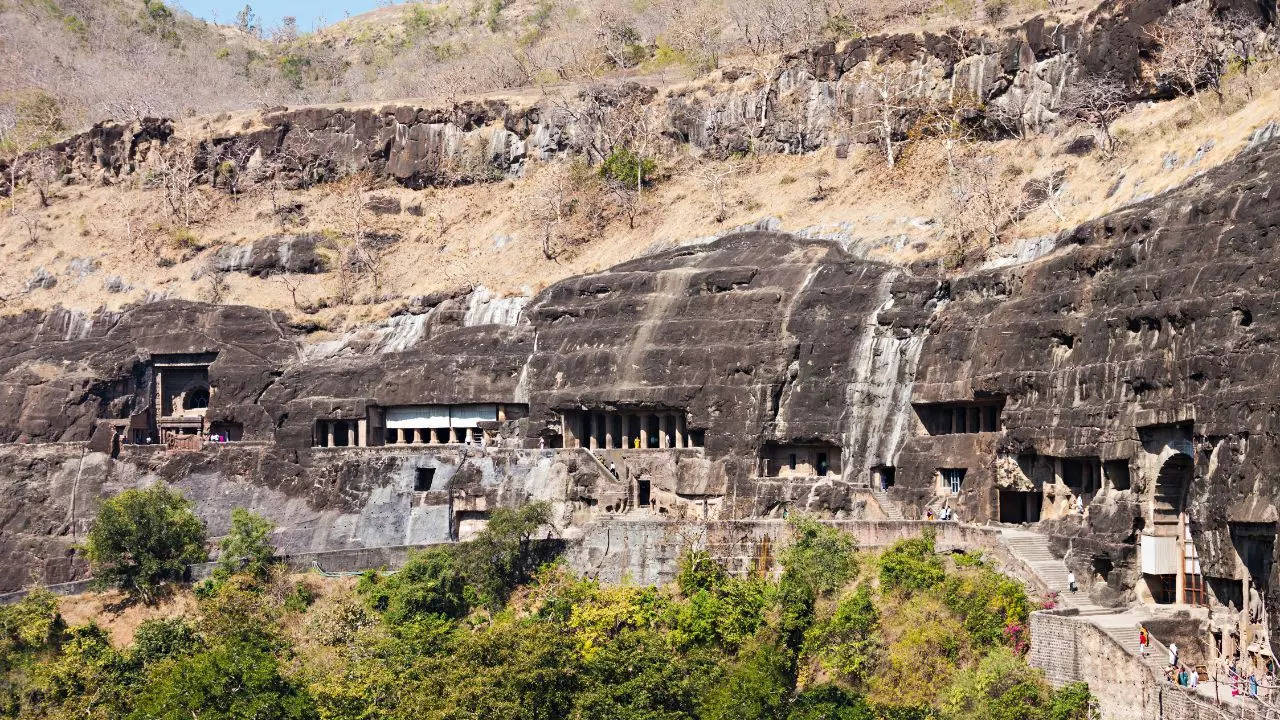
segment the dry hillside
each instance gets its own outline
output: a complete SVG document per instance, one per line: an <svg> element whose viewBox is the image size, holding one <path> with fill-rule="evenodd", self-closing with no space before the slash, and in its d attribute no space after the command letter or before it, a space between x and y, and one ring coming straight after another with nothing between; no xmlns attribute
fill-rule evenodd
<svg viewBox="0 0 1280 720"><path fill-rule="evenodd" d="M1250 62L1224 68L1216 92L1172 93L1108 106L1114 122L1104 136L1085 112L1073 119L1057 106L1052 123L994 130L989 118L956 131L918 132L929 112L893 135L897 156L890 164L873 134L858 144L829 143L801 153L714 151L656 132L643 187L631 190L610 180L602 157L532 159L510 172L416 188L364 171L302 187L267 181L233 184L194 175L175 205L172 161L104 184L45 177L16 161L9 170L28 169L0 218L0 288L7 311L59 303L84 310L167 297L246 303L285 310L301 327L337 331L392 315L420 296L484 286L497 295L530 294L565 276L603 268L661 247L701 240L759 222L837 241L859 254L891 262L934 262L958 268L1033 256L1044 238L1176 185L1232 157L1280 117L1279 69L1266 53L1270 37L1250 35ZM402 94L436 92L420 102L458 106L477 96L535 108L568 108L583 90L637 79L656 93L646 107L664 107L688 97L728 97L756 79L734 80L747 71L779 87L789 75L778 49L905 21L983 28L994 21L1015 29L1038 9L1013 3L911 5L912 16L890 15L853 3L791 8L784 19L766 1L633 6L417 4L390 7L302 36L252 26L214 27L174 13L160 4L1 1L3 18L22 32L72 33L65 62L15 49L37 47L30 35L5 37L4 59L20 67L1 81L11 115L6 127L9 153L46 144L90 119L160 114L177 117L175 139L208 145L270 129L257 105L273 102L352 100L344 107L371 108ZM315 239L318 272L243 272L225 260L267 238L300 236ZM583 53L596 65L570 70L548 55L511 78L482 80L487 48L523 63L541 47ZM717 43L701 60L671 44L673 27L691 7L711 14ZM424 65L415 86L394 79L438 41L469 49ZM169 70L128 62L109 86L90 82L90 75L141 48ZM635 56L615 56L607 28L626 26ZM469 81L453 84L430 78L466 56ZM170 86L174 72L198 67L210 79ZM1088 9L1057 7L1050 12L1064 27ZM776 19L766 42L759 23L742 20L748 11ZM132 112L111 104L133 93L148 95ZM45 82L54 65L66 74L56 82ZM292 64L290 52L320 59Z"/></svg>

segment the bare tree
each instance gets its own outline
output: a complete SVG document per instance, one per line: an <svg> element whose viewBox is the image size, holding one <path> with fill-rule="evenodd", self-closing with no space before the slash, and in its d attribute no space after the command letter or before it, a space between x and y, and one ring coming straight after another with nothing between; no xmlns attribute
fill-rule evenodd
<svg viewBox="0 0 1280 720"><path fill-rule="evenodd" d="M544 257L554 261L601 234L609 220L606 204L612 201L606 184L602 182L600 175L581 163L553 162L535 171L528 196L524 203L527 221L537 229Z"/></svg>
<svg viewBox="0 0 1280 720"><path fill-rule="evenodd" d="M302 277L288 273L283 274L278 275L276 279L287 289L290 294L293 307L297 310L303 310L299 301L298 296L302 281Z"/></svg>
<svg viewBox="0 0 1280 720"><path fill-rule="evenodd" d="M1188 93L1198 105L1198 88L1205 83L1216 84L1220 73L1219 55L1216 38L1220 30L1216 19L1205 0L1194 0L1175 7L1152 27L1146 29L1145 33L1157 44L1158 49L1152 63L1152 69L1160 81L1182 93Z"/></svg>
<svg viewBox="0 0 1280 720"><path fill-rule="evenodd" d="M209 285L207 291L207 300L210 304L219 305L223 303L229 295L230 287L225 271L210 267L206 272L209 279Z"/></svg>
<svg viewBox="0 0 1280 720"><path fill-rule="evenodd" d="M35 190L40 208L48 207L52 196L52 186L62 177L65 164L60 156L50 150L44 149L28 155L24 158L24 173L31 188Z"/></svg>
<svg viewBox="0 0 1280 720"><path fill-rule="evenodd" d="M368 277L376 291L381 287L380 265L381 261L378 240L371 232L368 212L365 206L366 200L365 185L368 180L366 175L358 173L345 179L337 189L338 196L337 213L339 229L345 242L341 254L339 273L343 299L348 302L354 298L357 280Z"/></svg>
<svg viewBox="0 0 1280 720"><path fill-rule="evenodd" d="M971 249L988 247L1000 241L1002 232L1010 221L1013 209L1005 182L997 171L995 158L985 154L974 155L969 147L958 154L954 168L947 175L947 208L944 214L944 226L952 241L951 260L957 266Z"/></svg>
<svg viewBox="0 0 1280 720"><path fill-rule="evenodd" d="M732 180L741 170L740 164L735 159L722 164L700 163L695 170L694 174L700 185L707 194L715 211L712 217L716 223L723 223L729 216L728 204L728 193Z"/></svg>
<svg viewBox="0 0 1280 720"><path fill-rule="evenodd" d="M1068 86L1061 99L1058 110L1064 118L1086 123L1094 129L1104 150L1109 152L1115 149L1115 141L1110 128L1128 107L1128 93L1124 83L1113 75L1098 76L1087 76Z"/></svg>
<svg viewBox="0 0 1280 720"><path fill-rule="evenodd" d="M546 259L554 261L564 252L564 240L567 226L574 211L573 190L568 169L562 164L556 164L544 170L537 179L529 202L526 206L528 210L529 219L537 228L543 254Z"/></svg>
<svg viewBox="0 0 1280 720"><path fill-rule="evenodd" d="M911 80L906 69L897 65L886 65L873 64L862 87L865 93L859 93L867 102L859 107L857 95L845 99L837 114L851 128L868 134L880 148L889 167L894 168L900 156L902 145L905 141L904 125L908 123L911 115L919 111L922 105L913 96L910 90Z"/></svg>
<svg viewBox="0 0 1280 720"><path fill-rule="evenodd" d="M162 189L166 204L175 220L184 228L191 226L208 205L198 185L200 175L195 166L195 153L190 145L181 145L170 152L157 154L157 160L146 182Z"/></svg>

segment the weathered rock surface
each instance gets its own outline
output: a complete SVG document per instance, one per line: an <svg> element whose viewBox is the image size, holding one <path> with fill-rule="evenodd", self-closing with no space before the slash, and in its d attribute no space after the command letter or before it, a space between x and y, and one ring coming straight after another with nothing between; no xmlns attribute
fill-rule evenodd
<svg viewBox="0 0 1280 720"><path fill-rule="evenodd" d="M1157 95L1141 65L1154 43L1143 30L1170 10L1171 0L1136 0L1122 3L1105 2L1078 18L1051 11L1014 26L978 31L957 27L946 32L878 35L838 45L826 44L788 54L766 77L751 69L727 68L705 80L668 94L633 83L588 88L569 100L518 106L503 100L465 101L446 107L391 105L375 109L326 108L270 109L249 130L229 130L199 141L192 150L206 183L227 162L236 167L245 181L273 178L301 188L364 170L412 187L485 181L520 172L527 160L574 152L599 161L596 135L618 107L635 102L647 108L663 135L717 155L744 151L796 153L852 141L875 142L872 127L886 76L892 97L973 106L967 121L988 134L1007 134L1052 124L1061 93L1070 78L1109 74L1129 83L1133 100ZM149 119L135 124L103 123L50 149L53 156L71 180L110 182L154 161L154 152L176 142L170 121ZM24 175L35 156L17 159L17 175ZM906 134L910 118L900 113L897 133ZM1244 12L1259 13L1256 5L1237 3ZM8 192L8 172L4 172L0 192Z"/></svg>
<svg viewBox="0 0 1280 720"><path fill-rule="evenodd" d="M1280 140L1272 139L1175 190L1028 247L1027 253L960 274L856 260L836 243L757 231L663 252L555 284L532 299L491 297L479 287L416 300L385 324L328 343L308 344L268 311L171 301L89 316L58 309L0 318L0 405L5 523L0 529L0 581L11 587L42 566L49 579L83 572L68 553L103 494L162 479L192 495L215 531L233 504L250 506L276 518L285 550L367 547L463 536L493 507L542 497L556 502L557 525L571 534L602 515L626 510L643 482L655 516L718 519L768 516L798 508L839 517L862 517L873 467L895 468L891 497L913 513L948 503L964 521L1001 520L1006 492L1043 492L1042 528L1097 598L1117 602L1142 592L1136 540L1156 524L1166 496L1184 497L1190 532L1211 592L1227 596L1243 577L1237 529L1274 536L1280 488L1270 477L1278 462L1280 255ZM129 446L113 459L93 437L100 420L128 418L145 408L153 388L146 360L159 353L211 353L209 419L242 424L246 442L189 454ZM502 403L522 410L500 428L501 448L312 448L316 422L361 417L369 406ZM675 450L613 449L596 459L584 450L540 450L560 437L562 413L670 412L705 439L705 447ZM840 461L836 472L779 477L761 462L810 445L829 449ZM997 408L992 426L972 415L969 430L931 435L930 412L978 403ZM1076 488L1055 465L1104 469L1096 490ZM412 475L423 466L440 470L437 486L415 493ZM965 471L955 494L942 481L942 470ZM1280 584L1274 563L1265 570L1271 588ZM1084 515L1071 511L1076 497L1088 502Z"/></svg>
<svg viewBox="0 0 1280 720"><path fill-rule="evenodd" d="M225 272L232 271L244 272L256 276L268 276L274 273L314 273L323 270L323 264L316 253L316 246L320 239L317 235L268 236L246 245L226 246L219 248L212 257L212 264L216 270Z"/></svg>

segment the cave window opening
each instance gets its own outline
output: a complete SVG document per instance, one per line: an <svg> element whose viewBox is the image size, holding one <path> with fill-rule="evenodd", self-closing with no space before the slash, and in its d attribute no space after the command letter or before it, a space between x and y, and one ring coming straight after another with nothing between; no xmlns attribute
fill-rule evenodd
<svg viewBox="0 0 1280 720"><path fill-rule="evenodd" d="M1269 585L1277 526L1273 523L1229 522L1232 543L1241 562L1253 583L1258 587L1259 591L1265 593Z"/></svg>
<svg viewBox="0 0 1280 720"><path fill-rule="evenodd" d="M436 469L431 467L417 467L415 470L415 477L414 490L417 492L426 492L431 490L435 475Z"/></svg>
<svg viewBox="0 0 1280 720"><path fill-rule="evenodd" d="M197 387L188 391L183 398L183 408L188 410L208 408L210 399L209 387Z"/></svg>
<svg viewBox="0 0 1280 720"><path fill-rule="evenodd" d="M819 476L824 476L829 472L830 467L827 453L823 452L817 453L817 472Z"/></svg>
<svg viewBox="0 0 1280 720"><path fill-rule="evenodd" d="M1018 524L1038 522L1041 518L1043 499L1042 493L1035 492L1009 490L999 490L999 520L1003 523Z"/></svg>
<svg viewBox="0 0 1280 720"><path fill-rule="evenodd" d="M644 507L651 505L651 484L649 480L645 479L637 480L637 506Z"/></svg>
<svg viewBox="0 0 1280 720"><path fill-rule="evenodd" d="M967 434L998 431L1004 403L1004 398L990 399L935 403L917 403L912 406L926 433L930 435Z"/></svg>
<svg viewBox="0 0 1280 720"><path fill-rule="evenodd" d="M1113 490L1122 491L1128 491L1131 487L1131 480L1130 469L1128 460L1113 460L1107 461L1103 464L1104 476L1107 482Z"/></svg>
<svg viewBox="0 0 1280 720"><path fill-rule="evenodd" d="M798 458L797 453L789 453L788 465L789 469L793 471L797 469L798 463Z"/></svg>
<svg viewBox="0 0 1280 720"><path fill-rule="evenodd" d="M1094 556L1092 559L1092 567L1094 575L1104 583L1108 583L1111 575L1114 569L1114 564L1110 557L1106 556Z"/></svg>
<svg viewBox="0 0 1280 720"><path fill-rule="evenodd" d="M963 468L944 468L940 470L943 479L943 483L952 495L958 495L960 491L967 470Z"/></svg>
<svg viewBox="0 0 1280 720"><path fill-rule="evenodd" d="M1174 604L1176 599L1176 576L1172 575L1145 575L1150 593L1156 604Z"/></svg>

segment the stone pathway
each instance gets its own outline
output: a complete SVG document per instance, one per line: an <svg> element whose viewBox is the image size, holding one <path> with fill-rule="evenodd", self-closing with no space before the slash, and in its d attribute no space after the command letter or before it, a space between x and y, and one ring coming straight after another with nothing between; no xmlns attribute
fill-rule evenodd
<svg viewBox="0 0 1280 720"><path fill-rule="evenodd" d="M1146 657L1140 657L1139 626L1153 616L1141 608L1116 609L1103 607L1092 602L1087 593L1070 593L1067 583L1067 569L1064 562L1052 554L1046 536L1022 529L1004 528L1000 531L1002 541L1012 554L1032 570L1051 592L1057 592L1060 606L1077 609L1082 620L1090 623L1112 638L1127 652L1137 658L1158 678L1163 679L1168 659L1168 649L1154 638L1150 638L1150 648ZM1259 708L1260 703L1245 696L1232 697L1229 686L1224 680L1217 689L1216 699L1213 679L1201 680L1196 692L1199 696L1208 701L1219 699L1230 706Z"/></svg>

